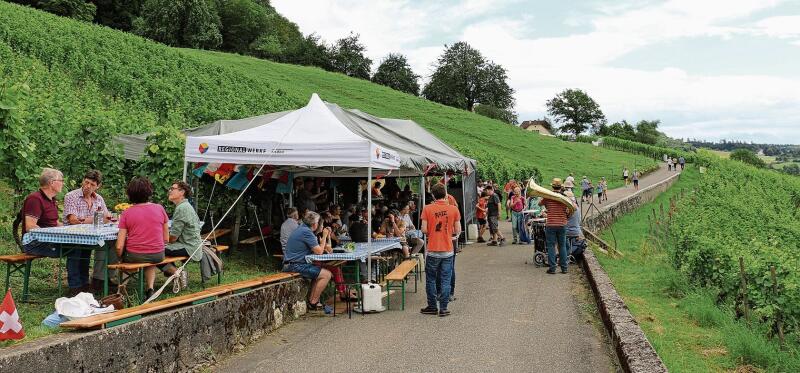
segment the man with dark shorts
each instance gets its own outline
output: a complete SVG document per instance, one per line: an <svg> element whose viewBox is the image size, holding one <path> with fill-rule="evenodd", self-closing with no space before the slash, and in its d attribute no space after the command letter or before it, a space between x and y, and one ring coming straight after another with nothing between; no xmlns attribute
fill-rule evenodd
<svg viewBox="0 0 800 373"><path fill-rule="evenodd" d="M323 291L332 277L332 273L328 270L306 262L305 256L313 254L319 255L324 253L324 248L320 245L320 241L325 242L331 233L330 228L325 228L322 234L322 238L318 240L314 232L318 229L320 222L320 215L312 211L307 211L303 217L303 223L290 235L284 252L283 271L300 273L302 277L306 278L312 281L308 305L308 309L313 311L318 310L323 310L325 306L320 301L320 297Z"/></svg>
<svg viewBox="0 0 800 373"><path fill-rule="evenodd" d="M487 222L490 230L491 240L487 245L490 246L501 246L505 243L505 239L499 229L499 224L500 200L493 187L490 185L485 188L487 195Z"/></svg>

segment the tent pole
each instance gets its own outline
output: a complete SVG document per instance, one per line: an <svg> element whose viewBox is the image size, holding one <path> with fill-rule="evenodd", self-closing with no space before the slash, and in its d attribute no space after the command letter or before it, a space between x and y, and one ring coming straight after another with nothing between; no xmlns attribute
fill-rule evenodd
<svg viewBox="0 0 800 373"><path fill-rule="evenodd" d="M368 169L368 178L366 196L367 200L368 220L368 247L371 248L372 238L372 198L371 193L372 185L372 168L371 165ZM371 271L371 254L368 254L367 283L371 283L372 272Z"/></svg>
<svg viewBox="0 0 800 373"><path fill-rule="evenodd" d="M464 231L465 239L465 245L468 240L469 240L467 227L466 208L467 204L466 195L466 190L465 177L466 176L462 175L462 193L463 215L464 224L462 228L463 233Z"/></svg>
<svg viewBox="0 0 800 373"><path fill-rule="evenodd" d="M293 175L290 172L289 174L289 185L290 189L289 198L289 207L294 207L293 201L294 187L293 181L294 179Z"/></svg>
<svg viewBox="0 0 800 373"><path fill-rule="evenodd" d="M183 170L182 180L185 182L187 181L187 177L188 161L184 161Z"/></svg>

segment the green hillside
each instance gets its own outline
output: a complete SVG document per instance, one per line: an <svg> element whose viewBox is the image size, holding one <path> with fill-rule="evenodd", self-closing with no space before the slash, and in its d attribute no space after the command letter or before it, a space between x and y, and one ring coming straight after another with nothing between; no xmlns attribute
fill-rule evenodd
<svg viewBox="0 0 800 373"><path fill-rule="evenodd" d="M196 126L221 118L233 119L300 107L306 103L311 93L316 92L325 100L380 116L413 119L460 151L479 160L480 176L499 180L530 175L534 169L540 170L543 177L564 176L570 171L595 178L602 176L610 177L612 187L620 184L615 176L622 167L645 169L655 168L655 162L644 157L594 147L588 144L570 143L526 132L515 127L471 113L437 104L364 81L314 68L280 64L236 55L170 48L133 35L56 16L0 1L0 76L5 92L17 83L17 104L8 111L18 125L9 132L25 154L10 148L3 161L19 165L15 177L27 181L42 165L49 164L64 169L69 177L75 177L88 167L98 167L110 175L132 171L123 165L108 139L116 133L138 133L162 129L151 159L134 170L165 178L179 175L181 145L172 129ZM118 185L121 179L110 182Z"/></svg>

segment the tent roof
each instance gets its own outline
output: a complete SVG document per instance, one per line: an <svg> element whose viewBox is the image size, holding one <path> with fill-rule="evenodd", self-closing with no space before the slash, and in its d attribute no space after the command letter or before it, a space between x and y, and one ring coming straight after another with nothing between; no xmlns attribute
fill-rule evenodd
<svg viewBox="0 0 800 373"><path fill-rule="evenodd" d="M429 165L436 164L434 170L439 172L450 171L457 173L472 173L476 168L476 161L466 157L426 130L414 121L401 119L379 118L355 109L348 110L331 103L324 102L328 112L334 116L339 125L336 135L340 133L350 133L371 141L380 147L394 149L400 156L400 169L395 176L412 176L422 174ZM271 127L286 116L297 111L284 111L238 120L220 120L204 126L184 131L189 137L230 134L243 132L267 124ZM117 142L122 143L126 159L140 160L145 152L147 135L126 135L116 137ZM292 168L292 172L310 175L330 175L329 171ZM193 153L198 154L197 147L190 148L187 142L186 154ZM349 170L354 175L364 173L358 170ZM318 132L319 126L314 126L313 132ZM335 172L340 175L342 170Z"/></svg>
<svg viewBox="0 0 800 373"><path fill-rule="evenodd" d="M213 162L243 164L267 164L281 166L333 167L368 167L384 169L395 169L399 167L400 161L398 154L390 148L376 144L372 141L353 132L342 123L314 93L306 106L261 125L240 131L210 136L191 136L186 138L185 159L190 162Z"/></svg>

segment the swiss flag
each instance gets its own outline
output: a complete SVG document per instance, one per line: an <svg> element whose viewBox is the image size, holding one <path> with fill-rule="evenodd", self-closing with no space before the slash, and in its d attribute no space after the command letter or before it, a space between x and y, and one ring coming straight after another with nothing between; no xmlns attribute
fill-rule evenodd
<svg viewBox="0 0 800 373"><path fill-rule="evenodd" d="M9 288L0 308L0 341L5 340L15 340L24 338L25 334L16 307Z"/></svg>

